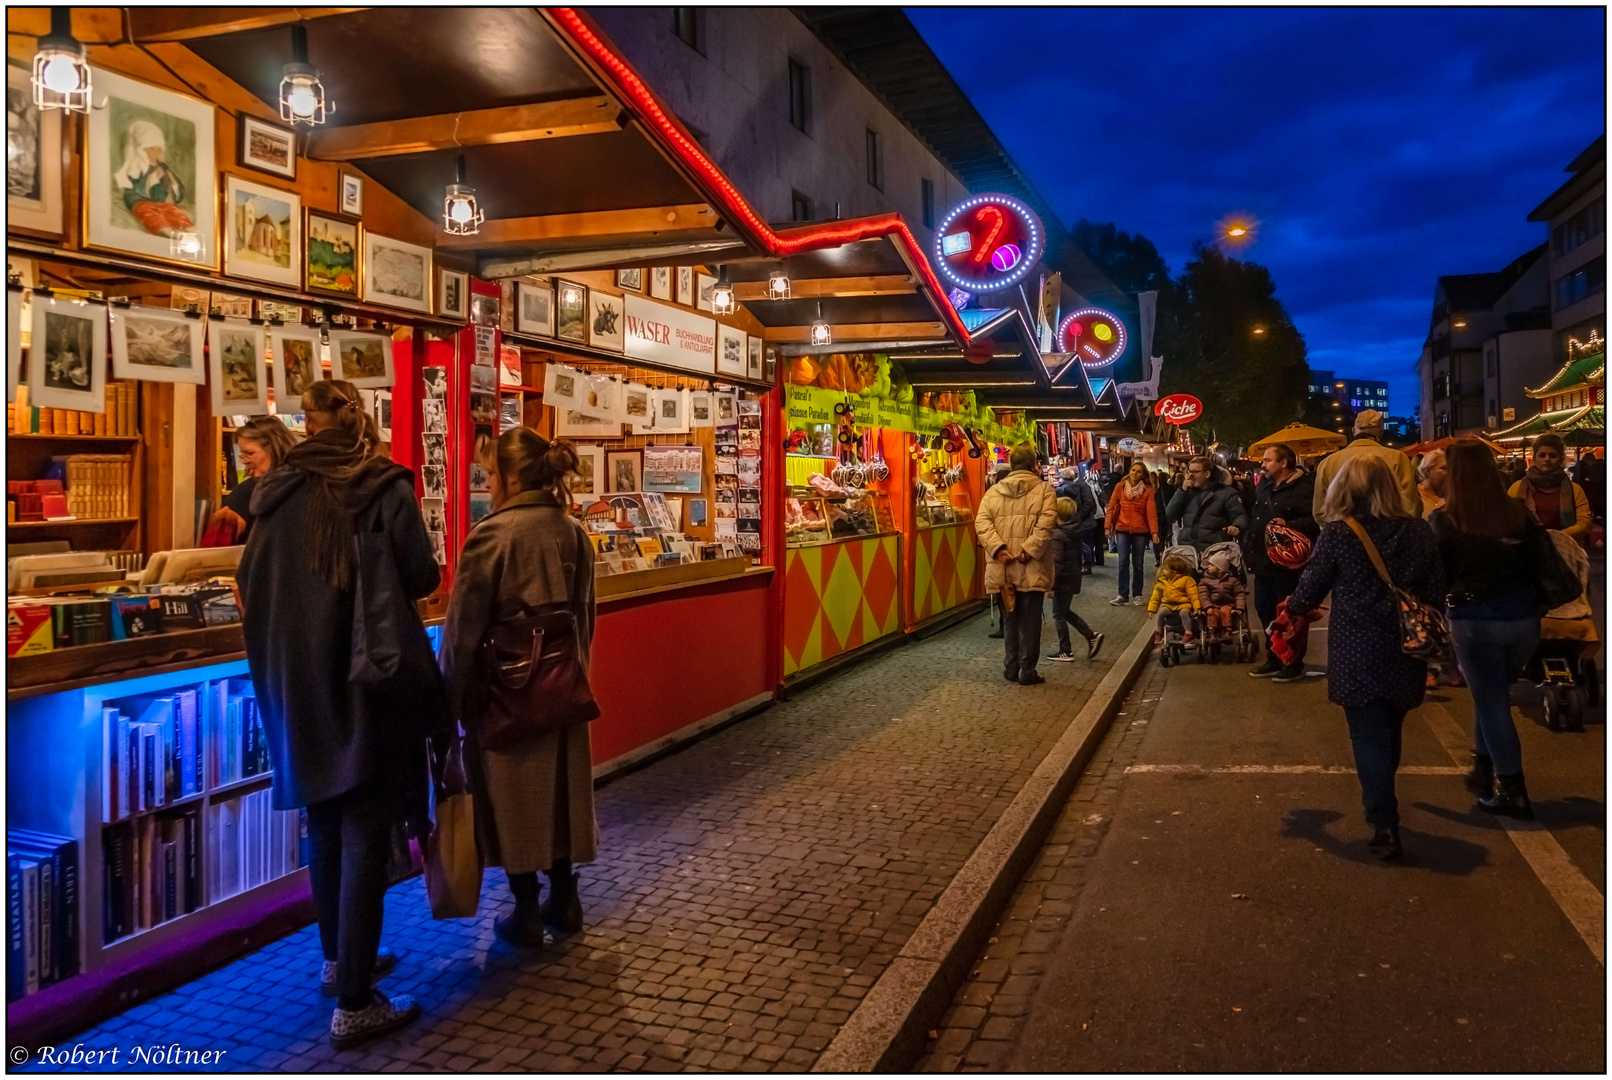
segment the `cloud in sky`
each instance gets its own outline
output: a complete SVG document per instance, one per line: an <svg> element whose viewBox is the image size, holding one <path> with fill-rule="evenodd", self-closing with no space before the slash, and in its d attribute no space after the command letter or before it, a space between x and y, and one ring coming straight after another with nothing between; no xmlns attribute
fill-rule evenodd
<svg viewBox="0 0 1612 1080"><path fill-rule="evenodd" d="M1003 8L908 8L908 14L1032 182L1064 220L1108 221L1153 240L1176 273L1227 212L1250 211L1261 220L1260 236L1245 256L1268 266L1317 367L1391 380L1392 412L1411 413L1418 393L1413 367L1426 335L1435 281L1441 275L1495 271L1545 240L1545 225L1527 222L1527 214L1568 178L1562 169L1605 128L1605 10L1601 8Z"/></svg>

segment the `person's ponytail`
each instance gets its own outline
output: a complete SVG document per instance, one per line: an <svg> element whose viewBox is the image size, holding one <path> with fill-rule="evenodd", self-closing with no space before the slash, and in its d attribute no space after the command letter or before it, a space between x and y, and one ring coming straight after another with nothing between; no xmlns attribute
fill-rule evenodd
<svg viewBox="0 0 1612 1080"><path fill-rule="evenodd" d="M547 441L530 428L522 426L509 429L498 438L493 456L499 474L507 491L550 491L564 502L570 501L564 479L579 469L579 458L574 446L562 440Z"/></svg>
<svg viewBox="0 0 1612 1080"><path fill-rule="evenodd" d="M377 425L365 406L359 390L346 380L322 380L314 382L302 396L301 405L304 413L318 413L323 420L326 429L343 433L359 445L364 457L387 456Z"/></svg>

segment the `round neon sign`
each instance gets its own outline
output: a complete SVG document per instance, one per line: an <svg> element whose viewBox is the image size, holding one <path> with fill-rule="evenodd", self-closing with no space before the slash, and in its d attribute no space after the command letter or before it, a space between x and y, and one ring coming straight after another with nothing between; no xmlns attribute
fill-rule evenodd
<svg viewBox="0 0 1612 1080"><path fill-rule="evenodd" d="M936 230L933 257L939 275L957 288L973 293L997 291L1024 280L1039 262L1044 249L1044 237L1039 220L1029 207L1015 198L1000 194L984 194L967 199L949 212Z"/></svg>
<svg viewBox="0 0 1612 1080"><path fill-rule="evenodd" d="M1123 322L1112 313L1100 308L1088 307L1070 313L1060 324L1058 338L1063 352L1077 354L1083 366L1089 370L1099 370L1111 366L1122 356L1127 346L1127 335Z"/></svg>

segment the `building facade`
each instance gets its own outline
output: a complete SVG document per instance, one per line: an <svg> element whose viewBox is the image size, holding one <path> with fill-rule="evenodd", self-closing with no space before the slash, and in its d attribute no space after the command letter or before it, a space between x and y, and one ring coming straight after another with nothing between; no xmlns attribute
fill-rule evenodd
<svg viewBox="0 0 1612 1080"><path fill-rule="evenodd" d="M1549 289L1552 360L1556 366L1570 359L1569 341L1587 342L1591 334L1604 339L1606 333L1605 142L1604 134L1577 156L1565 169L1573 176L1529 215L1529 220L1546 223L1550 229L1546 259Z"/></svg>
<svg viewBox="0 0 1612 1080"><path fill-rule="evenodd" d="M1332 371L1311 369L1307 389L1308 394L1328 397L1357 411L1364 409L1374 409L1386 413L1389 407L1388 381L1382 380L1370 380L1347 376L1339 377Z"/></svg>

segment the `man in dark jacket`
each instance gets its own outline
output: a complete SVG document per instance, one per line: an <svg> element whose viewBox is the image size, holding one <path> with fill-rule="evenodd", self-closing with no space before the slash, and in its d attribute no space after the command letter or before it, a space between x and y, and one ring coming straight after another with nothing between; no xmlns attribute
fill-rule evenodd
<svg viewBox="0 0 1612 1080"><path fill-rule="evenodd" d="M1235 490L1224 482L1219 468L1210 458L1198 456L1190 460L1184 488L1171 499L1167 512L1169 523L1180 523L1179 543L1192 546L1200 553L1211 544L1234 539L1247 531L1248 519Z"/></svg>
<svg viewBox="0 0 1612 1080"><path fill-rule="evenodd" d="M1294 591L1302 571L1285 567L1272 561L1267 554L1266 527L1273 522L1284 525L1314 540L1320 528L1312 515L1314 477L1299 465L1292 449L1285 444L1275 444L1264 449L1261 476L1256 491L1252 528L1243 543L1246 560L1254 579L1254 606L1262 629L1275 619L1278 605ZM1264 663L1249 673L1255 677L1275 676L1283 672L1283 664L1272 654L1268 652ZM1301 654L1290 666L1303 670Z"/></svg>

